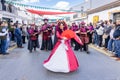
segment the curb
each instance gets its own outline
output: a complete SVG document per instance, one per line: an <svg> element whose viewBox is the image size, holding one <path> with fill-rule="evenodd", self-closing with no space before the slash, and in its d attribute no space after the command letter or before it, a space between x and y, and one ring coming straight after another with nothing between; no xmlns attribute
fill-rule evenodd
<svg viewBox="0 0 120 80"><path fill-rule="evenodd" d="M8 52L13 50L13 49L17 48L17 45L14 45L8 49ZM3 54L0 54L0 58L2 55Z"/></svg>
<svg viewBox="0 0 120 80"><path fill-rule="evenodd" d="M13 49L17 48L17 45L14 45L8 49L8 51L12 51Z"/></svg>

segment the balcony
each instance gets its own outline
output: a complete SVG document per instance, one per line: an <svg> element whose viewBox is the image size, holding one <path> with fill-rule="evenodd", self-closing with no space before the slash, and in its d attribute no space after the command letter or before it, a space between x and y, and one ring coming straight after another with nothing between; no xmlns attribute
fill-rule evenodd
<svg viewBox="0 0 120 80"><path fill-rule="evenodd" d="M17 8L14 6L10 4L5 3L5 0L1 0L0 3L0 9L1 11L5 11L13 14L17 14L16 11L17 13Z"/></svg>

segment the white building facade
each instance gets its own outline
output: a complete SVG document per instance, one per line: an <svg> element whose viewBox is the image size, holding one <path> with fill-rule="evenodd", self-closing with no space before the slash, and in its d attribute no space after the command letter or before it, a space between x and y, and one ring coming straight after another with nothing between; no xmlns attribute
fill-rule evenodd
<svg viewBox="0 0 120 80"><path fill-rule="evenodd" d="M77 13L79 16L79 17L72 19L70 20L72 21L76 21L76 20L80 21L84 21L83 20L88 23L90 22L95 23L100 20L107 20L111 19L115 21L116 19L120 19L120 0L103 0L105 1L101 0L89 0L85 2L78 5L72 7L71 10L77 10L81 11L81 13ZM83 11L85 15L84 18L79 15L83 14L82 13Z"/></svg>
<svg viewBox="0 0 120 80"><path fill-rule="evenodd" d="M31 21L32 20L31 16L32 15L24 10L22 10L15 6L11 4L6 3L5 0L0 0L0 20L5 20L9 22L12 21L14 22L19 21L21 23L23 23L28 24L30 20Z"/></svg>
<svg viewBox="0 0 120 80"><path fill-rule="evenodd" d="M88 15L88 24L90 22L94 22L92 23L99 21L99 20L103 20L103 21L111 19L115 21L115 20L120 19L120 6L118 7L117 7L109 9L99 12L93 13ZM97 18L95 21L96 16Z"/></svg>

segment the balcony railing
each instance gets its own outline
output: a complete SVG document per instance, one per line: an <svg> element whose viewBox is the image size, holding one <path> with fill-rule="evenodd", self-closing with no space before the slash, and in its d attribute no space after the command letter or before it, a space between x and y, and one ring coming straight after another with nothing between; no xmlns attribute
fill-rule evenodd
<svg viewBox="0 0 120 80"><path fill-rule="evenodd" d="M10 13L17 14L16 11L17 13L17 8L14 6L10 4L5 3L5 1L3 0L1 0L0 5L0 9L1 11L5 11Z"/></svg>

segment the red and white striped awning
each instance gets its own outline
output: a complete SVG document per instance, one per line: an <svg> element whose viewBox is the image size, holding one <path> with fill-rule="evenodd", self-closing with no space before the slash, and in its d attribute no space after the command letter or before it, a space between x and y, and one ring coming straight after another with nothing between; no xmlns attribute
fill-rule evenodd
<svg viewBox="0 0 120 80"><path fill-rule="evenodd" d="M49 11L36 10L30 9L26 9L27 11L34 14L43 15L56 15L69 14L74 14L76 12L61 12Z"/></svg>

